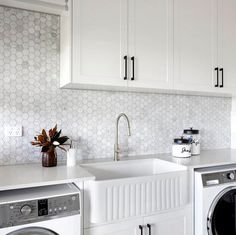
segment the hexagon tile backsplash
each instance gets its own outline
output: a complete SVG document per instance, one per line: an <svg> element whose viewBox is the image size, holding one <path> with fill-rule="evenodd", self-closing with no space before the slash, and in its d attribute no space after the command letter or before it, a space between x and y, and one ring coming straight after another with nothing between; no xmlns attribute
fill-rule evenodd
<svg viewBox="0 0 236 235"><path fill-rule="evenodd" d="M125 123L121 124L121 134L123 141L122 145L125 152L132 155L153 153L170 152L173 137L180 135L184 128L192 126L201 129L202 143L202 149L230 148L230 121L231 99L225 98L156 94L114 92L67 90L59 89L59 16L4 7L0 7L0 134L0 164L9 164L35 162L42 160L40 150L31 146L30 142L35 134L44 127L49 128L56 123L63 129L63 133L79 141L78 147L82 150L82 158L107 158L113 156L115 121L116 116L121 112L126 112L131 121L132 136L128 139L124 127ZM4 137L4 127L8 125L21 125L25 128L23 137ZM61 159L64 159L65 153L59 153Z"/></svg>

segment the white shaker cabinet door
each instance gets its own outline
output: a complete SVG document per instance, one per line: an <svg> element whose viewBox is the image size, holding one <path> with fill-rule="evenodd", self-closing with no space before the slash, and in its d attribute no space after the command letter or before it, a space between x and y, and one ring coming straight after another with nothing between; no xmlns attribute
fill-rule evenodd
<svg viewBox="0 0 236 235"><path fill-rule="evenodd" d="M173 10L173 0L129 0L129 38L130 72L129 87L146 88L157 88L164 89L172 87L172 81L171 70L173 54Z"/></svg>
<svg viewBox="0 0 236 235"><path fill-rule="evenodd" d="M72 83L76 84L114 86L127 86L127 82L124 78L124 58L127 54L127 0L73 0L72 35Z"/></svg>
<svg viewBox="0 0 236 235"><path fill-rule="evenodd" d="M174 89L180 90L212 92L212 91L219 92L220 89L215 87L217 80L217 71L214 69L218 67L217 54L217 33L218 29L217 20L217 0L175 0L174 3Z"/></svg>
<svg viewBox="0 0 236 235"><path fill-rule="evenodd" d="M108 225L100 226L92 228L86 229L84 229L84 235L141 235L141 230L139 229L139 225L142 225L143 221L143 220L141 217L140 219L132 220L127 220L126 222L116 223ZM143 230L143 235L144 235L144 231Z"/></svg>
<svg viewBox="0 0 236 235"><path fill-rule="evenodd" d="M161 214L147 217L145 217L144 222L146 226L146 234L157 235L190 235L192 234L192 230L191 215L190 210L186 209L187 210L183 210Z"/></svg>
<svg viewBox="0 0 236 235"><path fill-rule="evenodd" d="M222 90L231 91L235 96L236 92L236 29L235 25L236 25L236 0L219 0L219 38L219 46L220 50L219 57L219 63L221 68L220 79L220 85L223 86Z"/></svg>

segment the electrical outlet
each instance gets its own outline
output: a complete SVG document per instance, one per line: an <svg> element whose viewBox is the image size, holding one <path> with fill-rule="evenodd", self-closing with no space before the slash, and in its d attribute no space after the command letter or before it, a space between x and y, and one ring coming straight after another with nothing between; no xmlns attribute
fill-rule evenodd
<svg viewBox="0 0 236 235"><path fill-rule="evenodd" d="M8 126L6 127L5 128L5 136L10 137L21 137L23 133L21 132L23 132L22 129L23 129L22 126Z"/></svg>

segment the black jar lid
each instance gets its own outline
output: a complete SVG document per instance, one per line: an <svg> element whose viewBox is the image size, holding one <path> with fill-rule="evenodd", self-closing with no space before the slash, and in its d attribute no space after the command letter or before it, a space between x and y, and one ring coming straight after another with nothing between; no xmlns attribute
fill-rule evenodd
<svg viewBox="0 0 236 235"><path fill-rule="evenodd" d="M187 139L183 137L178 137L180 138L175 138L174 141L175 144L181 144L179 145L184 144L189 144L190 143L189 139Z"/></svg>
<svg viewBox="0 0 236 235"><path fill-rule="evenodd" d="M189 129L185 129L183 133L189 135L195 135L199 134L199 130L191 128Z"/></svg>

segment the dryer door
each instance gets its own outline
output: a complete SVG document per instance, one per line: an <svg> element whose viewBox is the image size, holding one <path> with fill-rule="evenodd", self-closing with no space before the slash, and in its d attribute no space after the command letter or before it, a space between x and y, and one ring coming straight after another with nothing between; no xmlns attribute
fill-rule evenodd
<svg viewBox="0 0 236 235"><path fill-rule="evenodd" d="M216 198L212 204L212 205L208 214L207 225L208 223L208 234L211 235L235 235L236 233L236 187L229 187L222 191Z"/></svg>
<svg viewBox="0 0 236 235"><path fill-rule="evenodd" d="M8 235L60 235L50 230L44 228L36 227L27 227L29 228L25 228L18 230L15 231L7 234Z"/></svg>

